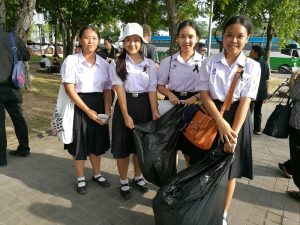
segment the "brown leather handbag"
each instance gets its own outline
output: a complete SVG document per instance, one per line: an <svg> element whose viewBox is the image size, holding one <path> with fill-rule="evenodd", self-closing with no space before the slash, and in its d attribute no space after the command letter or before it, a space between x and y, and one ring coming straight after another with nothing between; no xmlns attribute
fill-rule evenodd
<svg viewBox="0 0 300 225"><path fill-rule="evenodd" d="M186 138L197 147L203 150L210 150L218 131L218 127L216 122L205 110L202 105L202 109L196 112L192 120L189 124L185 129L183 133ZM243 67L239 65L239 67L234 77L231 85L224 102L219 113L223 116L225 110L229 110L231 104L234 91L238 78L242 75Z"/></svg>

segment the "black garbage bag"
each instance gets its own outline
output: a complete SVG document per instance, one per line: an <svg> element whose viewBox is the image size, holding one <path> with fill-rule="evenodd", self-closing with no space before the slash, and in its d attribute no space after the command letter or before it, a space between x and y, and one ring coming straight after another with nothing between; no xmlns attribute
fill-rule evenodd
<svg viewBox="0 0 300 225"><path fill-rule="evenodd" d="M136 125L133 133L137 154L141 168L142 173L145 179L150 182L158 186L161 186L177 173L176 166L176 149L175 149L179 133L178 134L178 129L181 119L181 111L183 106L176 105L167 112L158 120Z"/></svg>
<svg viewBox="0 0 300 225"><path fill-rule="evenodd" d="M218 147L218 149L210 151L201 161L185 169L180 172L164 186L160 188L153 200L153 209L155 217L156 225L222 225L223 215L228 177L228 169L233 161L234 156L223 151L221 147Z"/></svg>

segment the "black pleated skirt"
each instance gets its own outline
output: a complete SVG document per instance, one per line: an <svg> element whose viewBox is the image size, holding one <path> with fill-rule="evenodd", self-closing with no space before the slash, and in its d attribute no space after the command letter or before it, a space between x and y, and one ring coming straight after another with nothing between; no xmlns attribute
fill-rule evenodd
<svg viewBox="0 0 300 225"><path fill-rule="evenodd" d="M67 149L70 154L74 156L76 160L86 160L90 154L100 155L105 153L110 147L109 130L108 125L101 125L95 122L88 117L80 108L75 105L74 112L73 135L73 142L70 144L65 144L65 149ZM105 114L104 102L103 93L78 93L78 94L86 105L91 109L95 111L99 114Z"/></svg>
<svg viewBox="0 0 300 225"><path fill-rule="evenodd" d="M244 177L249 179L253 179L253 173L252 150L252 136L253 126L250 111L249 109L245 121L240 130L238 136L237 144L235 150L235 159L229 170L229 179L238 178ZM232 103L229 111L225 111L224 116L225 120L231 125L233 124L234 117L239 104L239 101ZM190 163L192 164L197 162L208 152L197 148L193 147L191 153L191 159ZM216 148L217 145L221 143L220 137L218 134L213 144L212 149ZM218 109L220 109L223 103L217 100L215 103Z"/></svg>
<svg viewBox="0 0 300 225"><path fill-rule="evenodd" d="M136 150L134 144L133 134L131 129L130 129L125 126L125 122L120 108L118 99L115 104L115 105L112 123L112 145L111 150L114 158L125 158L132 154L136 154ZM137 124L152 121L152 115L150 103L148 93L144 93L137 97L133 97L129 94L126 94L127 104L127 108L129 116L133 119L134 124Z"/></svg>

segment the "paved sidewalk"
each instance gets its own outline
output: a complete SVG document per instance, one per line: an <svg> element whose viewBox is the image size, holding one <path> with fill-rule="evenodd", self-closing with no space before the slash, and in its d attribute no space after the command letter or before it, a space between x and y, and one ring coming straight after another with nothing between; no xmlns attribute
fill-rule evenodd
<svg viewBox="0 0 300 225"><path fill-rule="evenodd" d="M143 195L133 191L134 197L128 201L121 199L118 188L119 179L116 164L109 152L102 158L102 167L103 173L112 183L111 188L105 189L90 181L88 183L88 195L80 196L74 191L75 183L75 174L69 154L63 150L63 146L54 136L48 136L31 141L31 156L26 158L18 158L8 155L8 166L0 168L0 225L47 225L53 224L76 225L155 225L151 200L155 196L157 188L151 185L151 191ZM300 225L300 204L285 194L286 190L296 188L293 181L282 177L277 168L277 164L289 158L288 139L277 139L262 135L253 137L254 180L240 179L239 178L229 214L229 225L271 225L275 224L292 225ZM276 102L271 102L264 106L264 119L266 119L275 106ZM86 162L86 178L90 179L92 172L90 162ZM180 156L180 166L183 167L184 161ZM10 144L9 149L13 149L16 147ZM133 175L132 166L129 175Z"/></svg>

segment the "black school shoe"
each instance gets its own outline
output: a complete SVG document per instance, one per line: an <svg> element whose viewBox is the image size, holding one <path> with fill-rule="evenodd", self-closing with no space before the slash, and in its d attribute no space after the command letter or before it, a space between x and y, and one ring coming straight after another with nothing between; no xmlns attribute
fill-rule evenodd
<svg viewBox="0 0 300 225"><path fill-rule="evenodd" d="M135 180L133 179L131 182L131 186L137 190L142 193L145 193L149 191L150 189L146 182L145 182L143 178L142 178ZM146 183L143 185L137 184L141 181L143 181Z"/></svg>
<svg viewBox="0 0 300 225"><path fill-rule="evenodd" d="M82 181L77 181L77 185L76 189L77 193L81 194L82 195L86 194L87 192L87 190L86 185L81 187L78 186L79 183L84 182L86 181L84 180L80 180Z"/></svg>
<svg viewBox="0 0 300 225"><path fill-rule="evenodd" d="M14 156L25 157L29 156L30 152L28 151L14 150L16 151L9 151L10 154Z"/></svg>
<svg viewBox="0 0 300 225"><path fill-rule="evenodd" d="M111 185L109 181L101 175L102 176L100 176L96 178L93 176L92 177L92 181L93 181L99 184L100 186L105 187L109 187ZM106 180L102 181L99 180L101 177L105 179Z"/></svg>
<svg viewBox="0 0 300 225"><path fill-rule="evenodd" d="M130 190L122 190L121 188L126 186L130 187L129 186L128 182L127 184L120 184L120 191L121 197L125 200L129 200L132 196L132 194L130 188L128 189Z"/></svg>

